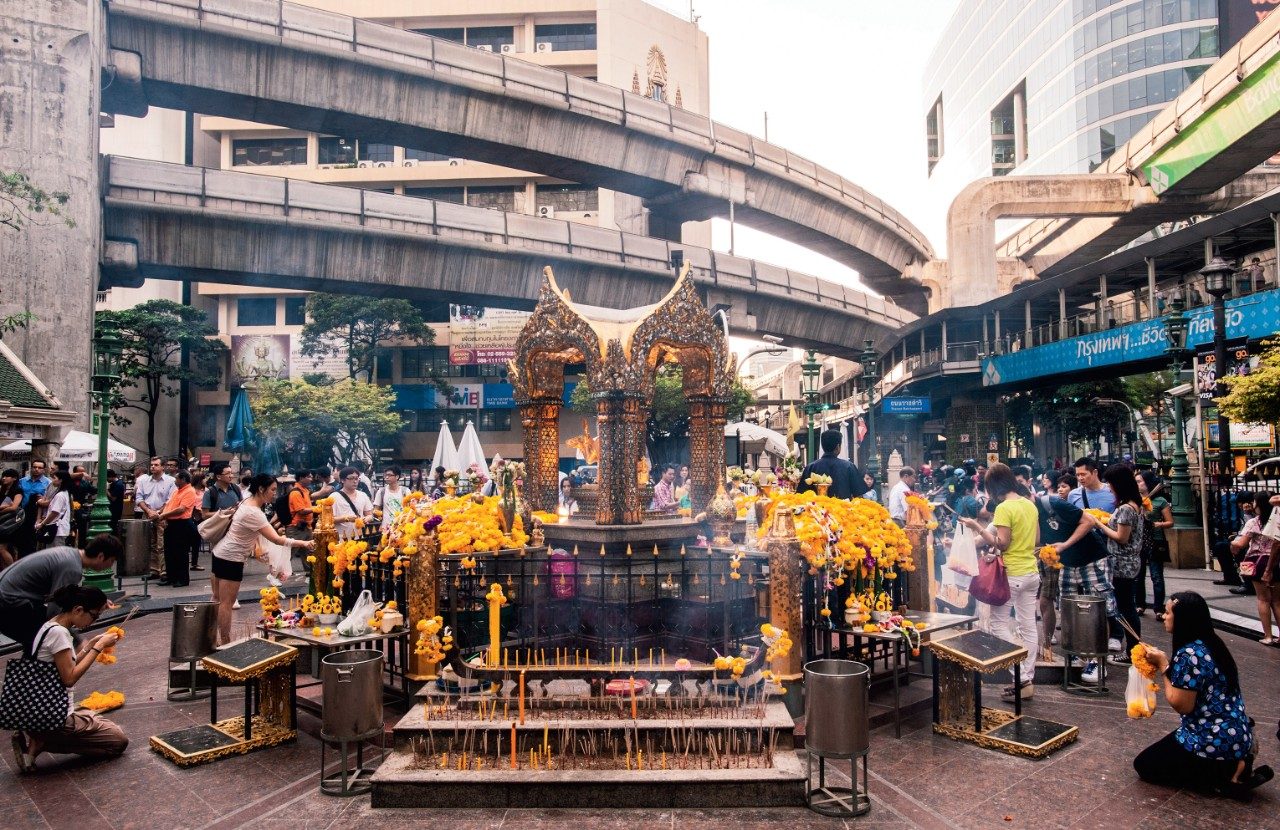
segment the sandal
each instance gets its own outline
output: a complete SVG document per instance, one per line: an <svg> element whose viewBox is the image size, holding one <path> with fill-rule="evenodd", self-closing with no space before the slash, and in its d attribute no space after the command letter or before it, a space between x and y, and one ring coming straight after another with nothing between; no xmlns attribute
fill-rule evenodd
<svg viewBox="0 0 1280 830"><path fill-rule="evenodd" d="M20 731L15 731L12 736L11 741L16 766L19 774L29 774L35 771L34 759L30 756L25 734Z"/></svg>
<svg viewBox="0 0 1280 830"><path fill-rule="evenodd" d="M1277 642L1276 638L1270 637L1265 637L1258 640L1259 644L1266 646L1275 646Z"/></svg>

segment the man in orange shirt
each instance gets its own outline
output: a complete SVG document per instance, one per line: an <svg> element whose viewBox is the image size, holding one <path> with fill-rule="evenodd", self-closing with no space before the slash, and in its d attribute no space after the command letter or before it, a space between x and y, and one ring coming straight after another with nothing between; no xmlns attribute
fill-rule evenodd
<svg viewBox="0 0 1280 830"><path fill-rule="evenodd" d="M164 551L167 576L158 584L184 588L189 584L189 553L198 532L193 519L193 512L200 497L192 487L190 474L184 470L179 470L175 475L176 489L166 502L160 512L158 518L165 521L164 540Z"/></svg>
<svg viewBox="0 0 1280 830"><path fill-rule="evenodd" d="M297 472L295 482L288 496L288 503L290 519L283 533L290 538L308 541L312 539L312 525L314 518L310 488L313 477L311 471L303 469Z"/></svg>

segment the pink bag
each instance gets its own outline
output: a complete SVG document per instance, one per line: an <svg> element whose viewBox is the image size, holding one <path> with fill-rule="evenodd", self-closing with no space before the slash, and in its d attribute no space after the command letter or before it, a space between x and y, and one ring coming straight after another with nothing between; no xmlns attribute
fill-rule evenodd
<svg viewBox="0 0 1280 830"><path fill-rule="evenodd" d="M576 594L577 581L576 576L576 564L568 552L562 549L555 549L551 554L549 568L551 579L551 588L552 596L557 599L566 599L573 598Z"/></svg>
<svg viewBox="0 0 1280 830"><path fill-rule="evenodd" d="M992 606L1003 606L1009 602L1011 595L1006 569L1002 557L997 557L989 563L986 556L979 556L979 573L972 581L969 587L969 594L979 601Z"/></svg>

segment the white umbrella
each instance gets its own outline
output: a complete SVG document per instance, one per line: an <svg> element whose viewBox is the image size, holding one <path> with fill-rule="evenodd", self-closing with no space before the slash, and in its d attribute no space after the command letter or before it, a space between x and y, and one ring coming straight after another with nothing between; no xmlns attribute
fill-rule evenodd
<svg viewBox="0 0 1280 830"><path fill-rule="evenodd" d="M724 432L725 436L738 436L742 442L764 442L764 451L778 457L787 455L786 439L780 433L754 423L746 422L738 422L725 425Z"/></svg>
<svg viewBox="0 0 1280 830"><path fill-rule="evenodd" d="M55 460L68 462L81 461L97 461L99 439L97 435L75 430L71 430L68 434L57 455ZM136 450L108 436L108 462L125 464L134 463L136 459ZM20 439L0 447L0 453L29 454L32 449L32 439Z"/></svg>
<svg viewBox="0 0 1280 830"><path fill-rule="evenodd" d="M459 470L458 450L452 438L450 430L446 421L442 420L432 461L432 476L436 469L442 467L447 470Z"/></svg>
<svg viewBox="0 0 1280 830"><path fill-rule="evenodd" d="M457 463L459 471L463 471L473 464L477 464L481 470L487 472L486 458L478 437L474 424L469 419L459 442Z"/></svg>
<svg viewBox="0 0 1280 830"><path fill-rule="evenodd" d="M841 437L841 445L839 450L838 457L846 461L850 460L849 449L849 444L847 428L847 424L842 423L838 427Z"/></svg>

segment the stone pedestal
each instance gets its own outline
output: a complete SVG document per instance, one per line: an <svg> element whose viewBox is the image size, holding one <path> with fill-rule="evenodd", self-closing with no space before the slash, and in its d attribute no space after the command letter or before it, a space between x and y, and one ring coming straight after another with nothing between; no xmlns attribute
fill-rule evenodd
<svg viewBox="0 0 1280 830"><path fill-rule="evenodd" d="M1165 532L1170 548L1170 562L1166 567L1177 569L1203 569L1206 562L1204 535L1202 529L1197 527L1188 529L1169 528Z"/></svg>

